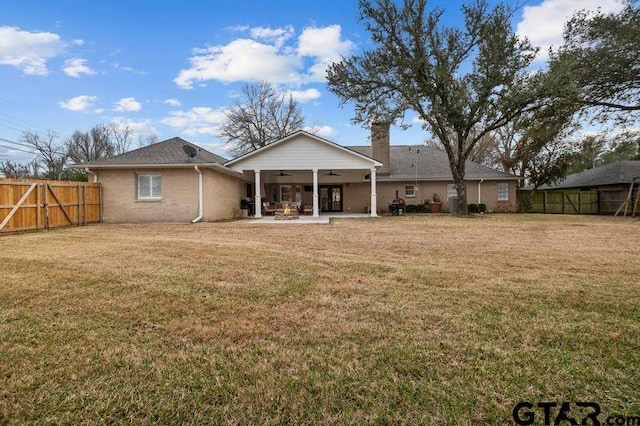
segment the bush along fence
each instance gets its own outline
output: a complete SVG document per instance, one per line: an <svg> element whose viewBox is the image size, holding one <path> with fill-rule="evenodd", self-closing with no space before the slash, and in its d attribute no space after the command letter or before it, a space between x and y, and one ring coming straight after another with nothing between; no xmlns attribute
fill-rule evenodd
<svg viewBox="0 0 640 426"><path fill-rule="evenodd" d="M42 229L64 226L79 226L102 221L101 185L96 183L61 181L0 179L0 233Z"/></svg>

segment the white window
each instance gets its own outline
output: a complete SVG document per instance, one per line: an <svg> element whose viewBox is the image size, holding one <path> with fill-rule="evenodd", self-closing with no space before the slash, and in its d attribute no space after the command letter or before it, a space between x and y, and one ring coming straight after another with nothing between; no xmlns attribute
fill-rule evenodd
<svg viewBox="0 0 640 426"><path fill-rule="evenodd" d="M292 201L292 190L291 185L281 185L280 188L280 201L283 202Z"/></svg>
<svg viewBox="0 0 640 426"><path fill-rule="evenodd" d="M448 184L447 187L447 199L451 198L452 197L457 197L457 191L455 185L456 184Z"/></svg>
<svg viewBox="0 0 640 426"><path fill-rule="evenodd" d="M302 201L302 187L300 186L295 186L295 201L299 203L303 202Z"/></svg>
<svg viewBox="0 0 640 426"><path fill-rule="evenodd" d="M509 199L509 184L507 183L498 183L497 186L497 201L508 201Z"/></svg>
<svg viewBox="0 0 640 426"><path fill-rule="evenodd" d="M408 197L415 197L415 185L411 184L409 184L405 186L405 196Z"/></svg>
<svg viewBox="0 0 640 426"><path fill-rule="evenodd" d="M161 186L161 175L157 174L139 174L137 177L137 195L138 199L162 199Z"/></svg>

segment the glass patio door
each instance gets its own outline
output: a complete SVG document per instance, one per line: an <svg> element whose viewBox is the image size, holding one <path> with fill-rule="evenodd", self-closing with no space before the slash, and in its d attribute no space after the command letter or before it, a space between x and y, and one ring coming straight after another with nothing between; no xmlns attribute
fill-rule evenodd
<svg viewBox="0 0 640 426"><path fill-rule="evenodd" d="M342 185L324 185L319 187L320 193L320 206L321 212L343 212L343 194Z"/></svg>

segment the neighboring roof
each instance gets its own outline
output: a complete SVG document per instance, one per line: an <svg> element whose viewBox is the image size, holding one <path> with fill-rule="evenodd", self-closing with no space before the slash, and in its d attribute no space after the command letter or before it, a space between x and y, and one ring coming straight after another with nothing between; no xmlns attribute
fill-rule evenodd
<svg viewBox="0 0 640 426"><path fill-rule="evenodd" d="M226 159L199 147L179 137L176 137L130 151L124 153L113 157L85 163L78 164L73 166L77 168L84 167L105 167L114 166L118 167L140 165L173 165L206 164L222 164L226 162ZM192 159L183 151L183 146L189 146L195 149L197 153Z"/></svg>
<svg viewBox="0 0 640 426"><path fill-rule="evenodd" d="M390 145L390 175L378 175L376 179L380 181L389 180L406 180L437 181L453 179L449 165L449 161L446 153L437 149L418 145ZM483 179L496 180L522 179L512 174L501 172L471 161L465 161L465 179L470 180ZM372 146L350 146L349 149L367 156L371 156Z"/></svg>
<svg viewBox="0 0 640 426"><path fill-rule="evenodd" d="M562 181L554 185L543 185L538 189L554 189L577 188L595 187L609 185L630 184L633 178L640 178L640 161L633 161L629 160L612 163L583 171L579 173L569 175Z"/></svg>
<svg viewBox="0 0 640 426"><path fill-rule="evenodd" d="M250 169L256 166L263 170L324 168L329 169L351 168L351 166L359 168L364 167L368 168L382 166L380 162L366 155L330 141L308 132L300 130L266 146L229 161L224 165L237 170L244 168Z"/></svg>

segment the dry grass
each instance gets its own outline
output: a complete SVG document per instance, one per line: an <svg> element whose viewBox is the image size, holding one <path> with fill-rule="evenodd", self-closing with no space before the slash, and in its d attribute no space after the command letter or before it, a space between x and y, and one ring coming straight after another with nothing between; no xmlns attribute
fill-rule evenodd
<svg viewBox="0 0 640 426"><path fill-rule="evenodd" d="M640 271L640 222L601 217L493 215L469 219L428 215L360 220L337 220L333 225L257 226L242 222L192 225L96 226L0 237L0 424L92 424L96 423L177 424L485 424L510 423L513 406L519 401L596 401L605 412L640 416L640 302L638 278Z"/></svg>

